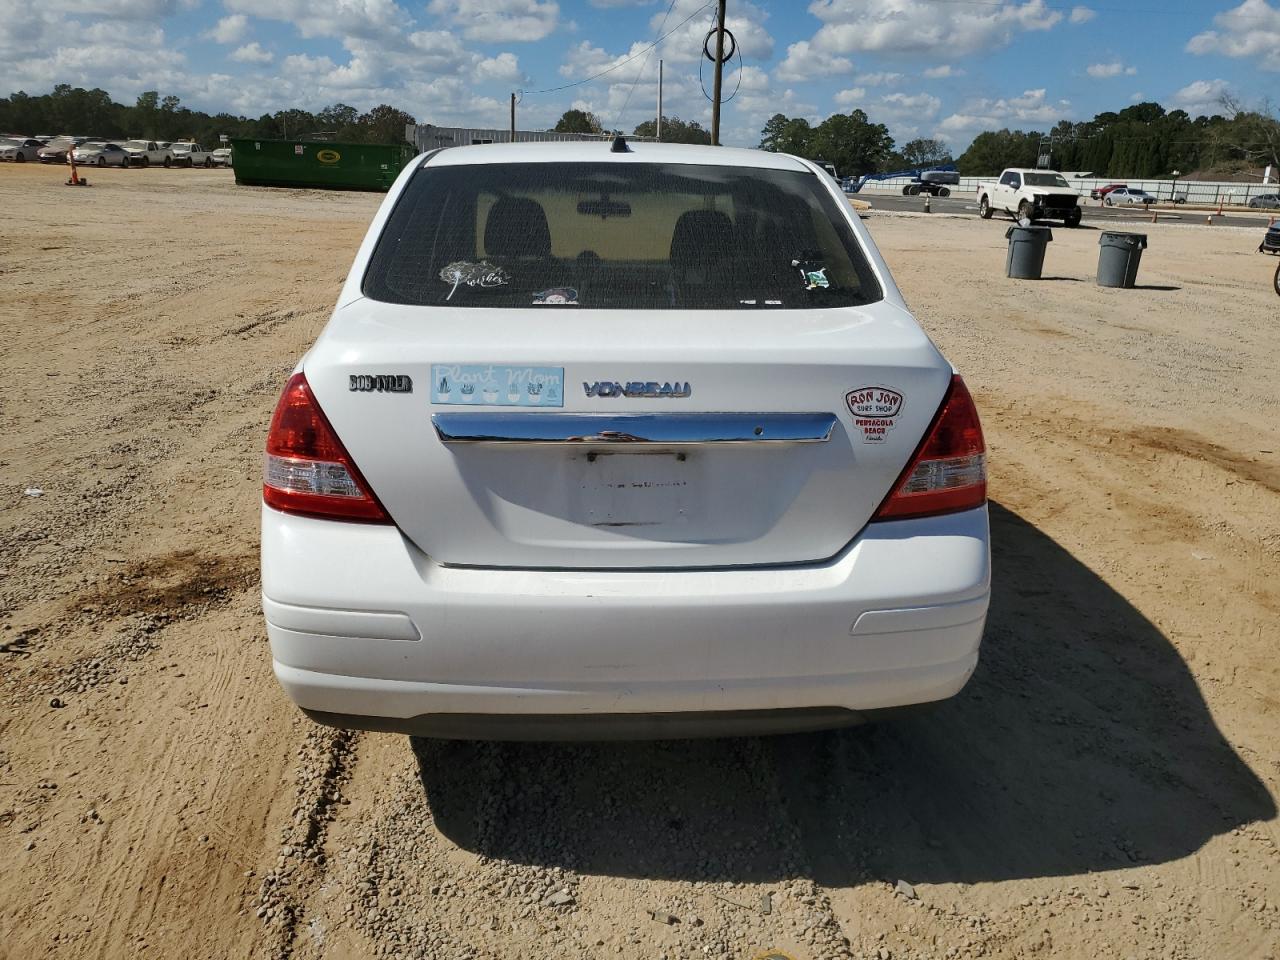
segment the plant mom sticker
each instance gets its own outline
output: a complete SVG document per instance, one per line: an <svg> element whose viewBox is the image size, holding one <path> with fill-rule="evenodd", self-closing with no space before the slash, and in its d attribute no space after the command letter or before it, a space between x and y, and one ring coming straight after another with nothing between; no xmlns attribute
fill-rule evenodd
<svg viewBox="0 0 1280 960"><path fill-rule="evenodd" d="M893 428L902 409L904 398L902 394L890 388L879 386L864 386L846 393L846 402L853 416L855 427L862 432L863 443L884 443L887 432Z"/></svg>

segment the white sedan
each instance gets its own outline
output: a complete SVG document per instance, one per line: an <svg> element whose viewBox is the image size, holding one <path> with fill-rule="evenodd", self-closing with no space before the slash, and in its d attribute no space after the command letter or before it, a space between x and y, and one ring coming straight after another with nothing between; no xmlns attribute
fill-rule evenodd
<svg viewBox="0 0 1280 960"><path fill-rule="evenodd" d="M1110 206L1119 205L1147 205L1158 202L1158 198L1138 188L1126 187L1119 187L1106 194L1103 200L1104 205Z"/></svg>
<svg viewBox="0 0 1280 960"><path fill-rule="evenodd" d="M0 139L0 160L6 160L20 162L38 159L38 152L43 145L43 142L33 138L14 137Z"/></svg>
<svg viewBox="0 0 1280 960"><path fill-rule="evenodd" d="M934 703L959 693L977 664L991 587L985 448L977 411L964 382L913 319L884 261L832 178L809 160L755 150L620 142L478 145L425 154L404 169L373 220L324 331L290 376L271 421L266 447L261 536L263 606L276 675L291 699L319 723L436 737L511 739L646 737L803 730L856 723L890 708Z"/></svg>
<svg viewBox="0 0 1280 960"><path fill-rule="evenodd" d="M76 164L93 165L100 167L113 166L128 168L130 164L130 156L127 150L119 144L112 142L91 141L74 148L73 155Z"/></svg>

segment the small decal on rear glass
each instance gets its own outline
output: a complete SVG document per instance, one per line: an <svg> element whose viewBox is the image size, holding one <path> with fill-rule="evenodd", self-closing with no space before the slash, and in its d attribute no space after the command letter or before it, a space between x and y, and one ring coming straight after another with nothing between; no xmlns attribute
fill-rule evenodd
<svg viewBox="0 0 1280 960"><path fill-rule="evenodd" d="M534 293L532 304L537 305L578 305L578 292L575 288L565 287L558 287Z"/></svg>
<svg viewBox="0 0 1280 960"><path fill-rule="evenodd" d="M885 441L887 432L895 426L897 418L902 410L904 399L902 394L890 388L881 386L863 386L847 393L846 401L854 420L855 427L861 432L863 443L881 443Z"/></svg>
<svg viewBox="0 0 1280 960"><path fill-rule="evenodd" d="M450 301L460 285L475 288L490 288L506 285L509 281L509 276L503 268L484 261L475 262L469 261L454 261L442 268L439 274L440 279L453 285L445 299Z"/></svg>
<svg viewBox="0 0 1280 960"><path fill-rule="evenodd" d="M826 275L826 267L815 261L802 259L793 259L790 264L797 269L804 284L804 289L809 291L829 288L830 282Z"/></svg>
<svg viewBox="0 0 1280 960"><path fill-rule="evenodd" d="M431 403L482 406L563 407L564 368L554 367L485 364L433 364Z"/></svg>

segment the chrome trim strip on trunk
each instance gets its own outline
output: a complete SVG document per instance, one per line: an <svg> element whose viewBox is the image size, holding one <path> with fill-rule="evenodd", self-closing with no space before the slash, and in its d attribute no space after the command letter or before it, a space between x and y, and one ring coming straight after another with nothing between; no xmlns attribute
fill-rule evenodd
<svg viewBox="0 0 1280 960"><path fill-rule="evenodd" d="M729 443L808 443L829 441L838 419L831 413L739 413L596 415L564 413L467 413L433 413L431 420L439 439L445 443L632 444L667 445Z"/></svg>

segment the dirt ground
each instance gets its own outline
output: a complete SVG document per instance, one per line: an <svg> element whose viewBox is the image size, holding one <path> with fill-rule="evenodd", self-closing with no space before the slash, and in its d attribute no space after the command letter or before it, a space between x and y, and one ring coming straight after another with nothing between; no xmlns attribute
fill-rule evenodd
<svg viewBox="0 0 1280 960"><path fill-rule="evenodd" d="M995 593L980 668L966 691L930 715L869 728L782 738L610 745L412 744L406 737L336 732L303 721L273 681L257 597L257 513L264 428L289 368L320 330L379 196L237 188L226 170L91 171L92 188L66 189L61 168L0 166L0 958L352 957L750 958L770 948L809 958L1280 958L1280 373L1280 303L1268 286L1275 261L1254 253L1260 230L1151 226L1138 290L1096 288L1097 231L1055 229L1042 283L1004 279L1004 224L952 217L871 213L867 219L912 307L976 393L991 449Z"/></svg>

